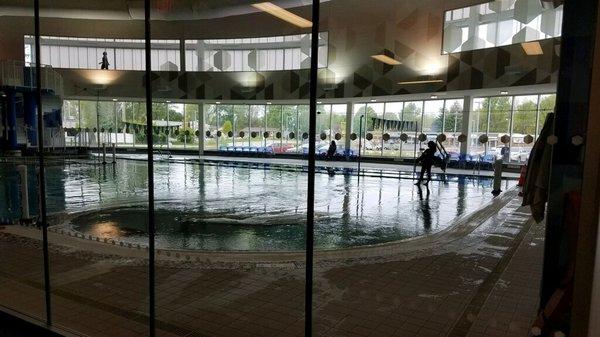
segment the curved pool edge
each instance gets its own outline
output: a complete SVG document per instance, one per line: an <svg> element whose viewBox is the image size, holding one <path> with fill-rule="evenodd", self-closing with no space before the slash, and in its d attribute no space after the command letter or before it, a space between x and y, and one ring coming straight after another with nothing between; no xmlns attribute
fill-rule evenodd
<svg viewBox="0 0 600 337"><path fill-rule="evenodd" d="M453 242L468 235L474 231L493 215L496 214L517 196L517 187L512 187L476 210L457 218L446 228L438 232L400 240L377 244L345 248L327 249L316 249L314 255L314 261L320 263L326 263L330 261L348 261L392 257L401 259L415 257L433 252L440 253ZM304 264L306 251L206 251L175 249L157 249L155 255L158 262L173 262L241 264L272 264L297 266ZM64 230L65 221L82 213L78 212L72 214L58 213L52 215L51 220L61 222L48 228L53 237L51 243L73 246L78 249L90 251L101 254L114 255L135 258L148 259L147 247L125 241L118 241L110 239L101 239L70 230ZM83 212L98 211L90 209Z"/></svg>

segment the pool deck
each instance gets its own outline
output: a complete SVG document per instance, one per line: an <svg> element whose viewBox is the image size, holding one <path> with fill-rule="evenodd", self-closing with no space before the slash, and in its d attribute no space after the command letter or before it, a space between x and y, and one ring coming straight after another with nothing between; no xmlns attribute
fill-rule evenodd
<svg viewBox="0 0 600 337"><path fill-rule="evenodd" d="M544 225L532 223L527 209L521 207L514 189L504 194L504 201L487 207L451 230L429 238L427 244L422 238L394 244L397 249L381 255L357 251L353 254L319 259L315 267L314 314L314 334L318 336L470 336L526 336L537 310L543 248ZM304 266L302 262L284 263L205 261L186 260L184 256L169 259L162 256L157 263L156 288L157 336L303 336L304 284ZM53 323L92 336L146 336L148 331L147 264L145 250L95 242L50 232L50 247ZM40 231L33 228L8 226L0 230L0 304L43 319L44 301ZM118 253L126 249L140 253L139 258Z"/></svg>
<svg viewBox="0 0 600 337"><path fill-rule="evenodd" d="M190 155L172 154L172 156L155 154L154 161L190 162L208 161L206 162L223 163L266 164L272 165L291 166L302 167L309 164L306 159L275 158L267 157L258 158L250 157L237 157L206 155L201 156L195 155ZM368 162L361 162L361 170L372 170L394 172L415 172L415 169L414 165ZM493 177L494 171L469 169L447 168L446 174L451 175L475 177ZM322 167L327 167L341 169L350 169L357 170L358 166L358 162L344 161L329 161L317 160L316 165ZM116 154L116 159L147 160L147 154L127 154L120 153ZM512 179L518 179L519 174L512 172L503 172L503 178ZM433 174L440 174L445 173L439 168L435 167L431 170ZM107 154L107 161L112 161L112 156ZM419 172L420 168L418 165L416 171Z"/></svg>

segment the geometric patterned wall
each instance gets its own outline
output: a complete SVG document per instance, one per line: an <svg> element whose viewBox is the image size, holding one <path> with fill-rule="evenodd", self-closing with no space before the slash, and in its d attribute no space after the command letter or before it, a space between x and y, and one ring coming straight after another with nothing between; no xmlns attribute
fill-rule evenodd
<svg viewBox="0 0 600 337"><path fill-rule="evenodd" d="M519 44L447 54L442 51L444 20L445 12L440 0L333 0L321 3L321 31L328 33L328 48L327 67L319 70L318 97L326 98L365 97L422 93L556 83L560 59L559 54L560 38L540 39L543 55L527 56ZM225 100L281 100L308 99L310 70L304 69L264 72L153 72L153 94L154 98ZM107 96L117 94L128 97L143 97L143 90L125 95L124 90L131 90L131 85L124 85L121 92L118 80L105 92ZM380 54L386 51L402 64L391 67L373 59L371 55ZM440 79L441 83L409 85L399 83L423 78L425 76ZM67 88L66 95L75 95L85 83L76 83L78 87ZM125 73L120 81L130 80L135 74ZM143 78L133 78L139 82L139 88L143 88ZM451 5L452 0L446 0L446 4Z"/></svg>
<svg viewBox="0 0 600 337"><path fill-rule="evenodd" d="M322 5L321 31L328 31L329 42L328 68L319 70L319 84L318 97L324 98L364 97L516 86L555 83L558 75L560 38L539 40L544 54L535 56L526 55L519 44L447 54L442 53L444 11L439 6L440 0L405 1L401 0L371 1L366 0L325 1ZM182 98L225 100L280 99L307 99L309 95L309 69L286 71L247 73L190 73L162 75L161 81L168 81L175 87ZM369 57L384 50L391 52L402 65L388 66ZM442 83L414 85L400 85L399 82L422 78L428 71L437 79L442 79Z"/></svg>
<svg viewBox="0 0 600 337"><path fill-rule="evenodd" d="M388 69L374 61L356 70L346 79L332 85L320 83L318 93L319 98L366 97L489 88L556 83L560 60L558 54L560 38L539 41L545 54L538 56L526 56L520 45L513 45L448 54L446 70L437 77L445 82L416 85L399 85L399 80L409 78L402 76L402 69ZM309 99L309 69L278 72L250 73L243 75L254 84L246 86L239 84L238 74L210 72L200 73L161 72L155 74L154 83L158 86L171 88L165 92L165 97L187 99L236 100ZM332 71L322 68L319 72L321 78L326 77ZM160 90L154 90L155 98L160 98Z"/></svg>

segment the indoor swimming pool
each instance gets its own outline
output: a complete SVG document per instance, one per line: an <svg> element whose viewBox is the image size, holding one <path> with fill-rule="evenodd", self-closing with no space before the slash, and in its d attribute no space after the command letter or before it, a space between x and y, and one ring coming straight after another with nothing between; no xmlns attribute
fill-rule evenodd
<svg viewBox="0 0 600 337"><path fill-rule="evenodd" d="M167 162L155 162L156 234L156 247L162 249L210 250L225 251L291 251L304 249L306 209L307 175L301 171ZM385 177L349 175L339 171L336 175L316 174L315 209L315 244L318 249L332 249L376 244L400 240L440 231L450 227L454 220L483 206L492 199L492 179L466 176L447 176L444 182L439 175L427 188L414 186L414 180ZM97 238L118 240L143 245L147 243L146 227L147 215L147 166L144 161L120 160L114 165L98 165L91 161L71 164L58 163L47 167L47 198L49 213L65 215L51 225ZM20 218L19 177L14 164L0 164L1 185L0 204L7 205L0 210L0 218ZM36 210L35 166L28 167L31 214ZM508 180L503 182L503 190L512 186L517 182Z"/></svg>

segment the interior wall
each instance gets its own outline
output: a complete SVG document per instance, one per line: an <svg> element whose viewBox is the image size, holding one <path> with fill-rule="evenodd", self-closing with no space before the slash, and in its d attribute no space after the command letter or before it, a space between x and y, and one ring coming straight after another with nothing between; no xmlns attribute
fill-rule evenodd
<svg viewBox="0 0 600 337"><path fill-rule="evenodd" d="M319 98L365 97L437 92L556 83L559 58L558 53L559 38L540 41L545 54L537 56L527 56L519 44L466 52L449 55L441 55L444 10L481 3L486 1L451 0L446 1L434 0L408 1L402 0L332 0L322 3L320 30L329 32L328 70L320 70L320 83ZM178 72L158 74L155 84L167 97L185 99L245 100L260 99L308 99L309 70L302 69L290 71L232 73L214 72L194 73ZM241 16L232 16L216 20L172 21L152 21L152 39L223 38L296 34L308 32L263 13L255 13ZM41 35L118 38L143 38L143 27L138 20L120 21L42 18ZM23 27L20 17L2 17L0 28L3 32L2 41L12 47L0 49L0 59L23 59L23 34L32 34L31 27ZM100 82L86 70L60 70L66 80L65 96L79 95ZM132 89L132 81L142 84L142 75L129 71L124 74L115 74L106 93L115 92L128 97L141 97L142 90ZM402 64L392 68L372 59L371 55L382 53L384 49L391 50ZM398 84L427 74L438 77L446 83L407 86ZM310 6L293 9L300 15L310 18Z"/></svg>

